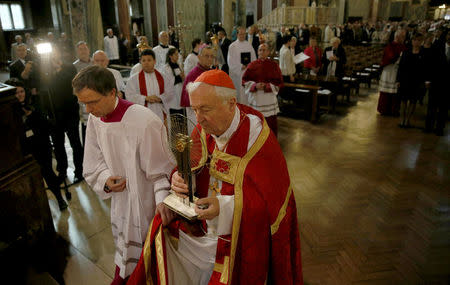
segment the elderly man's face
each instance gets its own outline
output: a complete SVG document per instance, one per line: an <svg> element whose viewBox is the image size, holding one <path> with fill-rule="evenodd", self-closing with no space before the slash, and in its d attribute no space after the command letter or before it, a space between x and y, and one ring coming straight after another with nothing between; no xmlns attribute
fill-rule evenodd
<svg viewBox="0 0 450 285"><path fill-rule="evenodd" d="M203 49L199 55L199 57L198 55L200 65L201 65L204 67L208 67L208 68L212 66L214 62L215 57L214 52L212 49Z"/></svg>
<svg viewBox="0 0 450 285"><path fill-rule="evenodd" d="M258 58L261 59L266 59L269 55L270 52L266 44L261 44L258 49Z"/></svg>
<svg viewBox="0 0 450 285"><path fill-rule="evenodd" d="M159 39L160 43L164 45L168 45L169 40L169 36L168 36L167 32L163 32L159 37Z"/></svg>
<svg viewBox="0 0 450 285"><path fill-rule="evenodd" d="M108 68L107 67L109 63L109 60L105 53L104 52L101 52L94 54L93 58L93 62L94 64L104 68Z"/></svg>
<svg viewBox="0 0 450 285"><path fill-rule="evenodd" d="M113 31L111 30L107 30L107 35L111 37L112 35L113 37Z"/></svg>
<svg viewBox="0 0 450 285"><path fill-rule="evenodd" d="M195 113L198 122L205 131L206 133L218 136L222 135L228 128L233 118L236 104L236 98L229 99L225 102L216 94L214 85L202 84L189 94L190 98L191 106Z"/></svg>
<svg viewBox="0 0 450 285"><path fill-rule="evenodd" d="M78 58L85 62L88 62L89 60L90 55L90 51L87 45L85 44L80 44L77 48L77 54Z"/></svg>
<svg viewBox="0 0 450 285"><path fill-rule="evenodd" d="M245 29L242 28L238 30L238 34L237 36L239 41L244 41L245 39L246 34Z"/></svg>

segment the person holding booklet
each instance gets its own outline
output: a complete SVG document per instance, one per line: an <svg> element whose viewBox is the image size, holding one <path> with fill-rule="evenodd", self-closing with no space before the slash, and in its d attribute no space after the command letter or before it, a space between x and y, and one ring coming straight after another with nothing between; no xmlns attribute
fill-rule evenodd
<svg viewBox="0 0 450 285"><path fill-rule="evenodd" d="M229 66L229 74L233 81L235 87L237 91L237 101L243 104L247 104L247 99L244 92L242 84L242 76L244 71L249 63L256 60L256 56L255 51L251 44L245 39L246 31L244 27L240 27L238 30L238 39L232 43L229 47L228 53L228 57L227 61Z"/></svg>

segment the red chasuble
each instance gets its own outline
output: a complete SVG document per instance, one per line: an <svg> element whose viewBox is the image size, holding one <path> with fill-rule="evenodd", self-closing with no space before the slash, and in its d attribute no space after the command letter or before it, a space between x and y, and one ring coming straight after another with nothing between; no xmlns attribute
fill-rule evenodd
<svg viewBox="0 0 450 285"><path fill-rule="evenodd" d="M257 59L249 64L243 75L242 82L243 86L247 81L252 81L256 83L265 83L265 92L272 92L270 85L270 83L281 88L283 84L283 79L281 71L278 64L276 62L269 59ZM252 92L257 92L255 83L250 90Z"/></svg>
<svg viewBox="0 0 450 285"><path fill-rule="evenodd" d="M234 195L234 214L231 234L218 239L215 265L209 284L303 284L299 232L296 205L286 163L278 142L260 113L244 105L239 105L242 123L230 140L226 152L211 159L210 168L205 167L196 177L198 195L203 198L207 195L210 175L223 175L221 195ZM165 237L177 241L179 230L183 230L180 220L173 221L167 228L163 228L159 213L152 221L139 262L127 284L168 284L168 278L165 242ZM246 114L256 114L263 122L263 128L254 145L247 152L250 122ZM209 154L213 153L215 146L213 137L202 132L206 140Z"/></svg>
<svg viewBox="0 0 450 285"><path fill-rule="evenodd" d="M139 76L139 82L140 94L143 96L148 96L147 89L146 85L145 74L143 70L141 70L138 76ZM158 82L160 95L163 95L164 93L164 80L161 74L155 69L154 71ZM148 103L146 100L145 102L145 107L149 106L148 105Z"/></svg>

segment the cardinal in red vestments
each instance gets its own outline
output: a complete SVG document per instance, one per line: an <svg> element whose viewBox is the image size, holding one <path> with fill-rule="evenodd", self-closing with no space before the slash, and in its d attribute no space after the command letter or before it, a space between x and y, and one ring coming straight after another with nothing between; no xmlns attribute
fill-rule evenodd
<svg viewBox="0 0 450 285"><path fill-rule="evenodd" d="M232 81L224 71L212 70L203 73L192 83L187 86L191 107L195 111L201 132L192 134L192 140L203 138L206 143L209 156L208 165L195 176L197 199L195 209L199 220L195 223L187 223L183 219L167 213L167 209L158 208L157 213L150 226L144 247L138 264L127 284L303 284L299 231L296 204L285 160L279 145L261 113L249 107L236 103L236 92ZM180 196L187 194L187 186L176 170L171 177L171 189ZM200 209L197 205L206 205L207 209Z"/></svg>
<svg viewBox="0 0 450 285"><path fill-rule="evenodd" d="M398 116L400 109L400 99L397 95L397 87L396 83L399 61L401 53L406 50L406 46L404 45L405 35L405 31L401 30L396 31L394 41L386 46L382 59L381 66L383 69L382 73L380 77L379 86L380 95L377 108L378 112L383 115L391 115Z"/></svg>

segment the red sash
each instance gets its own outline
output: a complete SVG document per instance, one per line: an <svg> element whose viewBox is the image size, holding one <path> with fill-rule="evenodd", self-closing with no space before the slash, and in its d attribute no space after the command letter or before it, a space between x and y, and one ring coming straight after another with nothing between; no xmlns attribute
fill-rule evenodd
<svg viewBox="0 0 450 285"><path fill-rule="evenodd" d="M139 82L140 94L143 96L148 96L146 85L145 74L143 70L141 70L141 71L139 74ZM163 95L164 91L164 80L161 74L155 69L154 71L158 82L159 87L160 95ZM146 101L145 100L145 104L146 108L148 106L148 102Z"/></svg>

